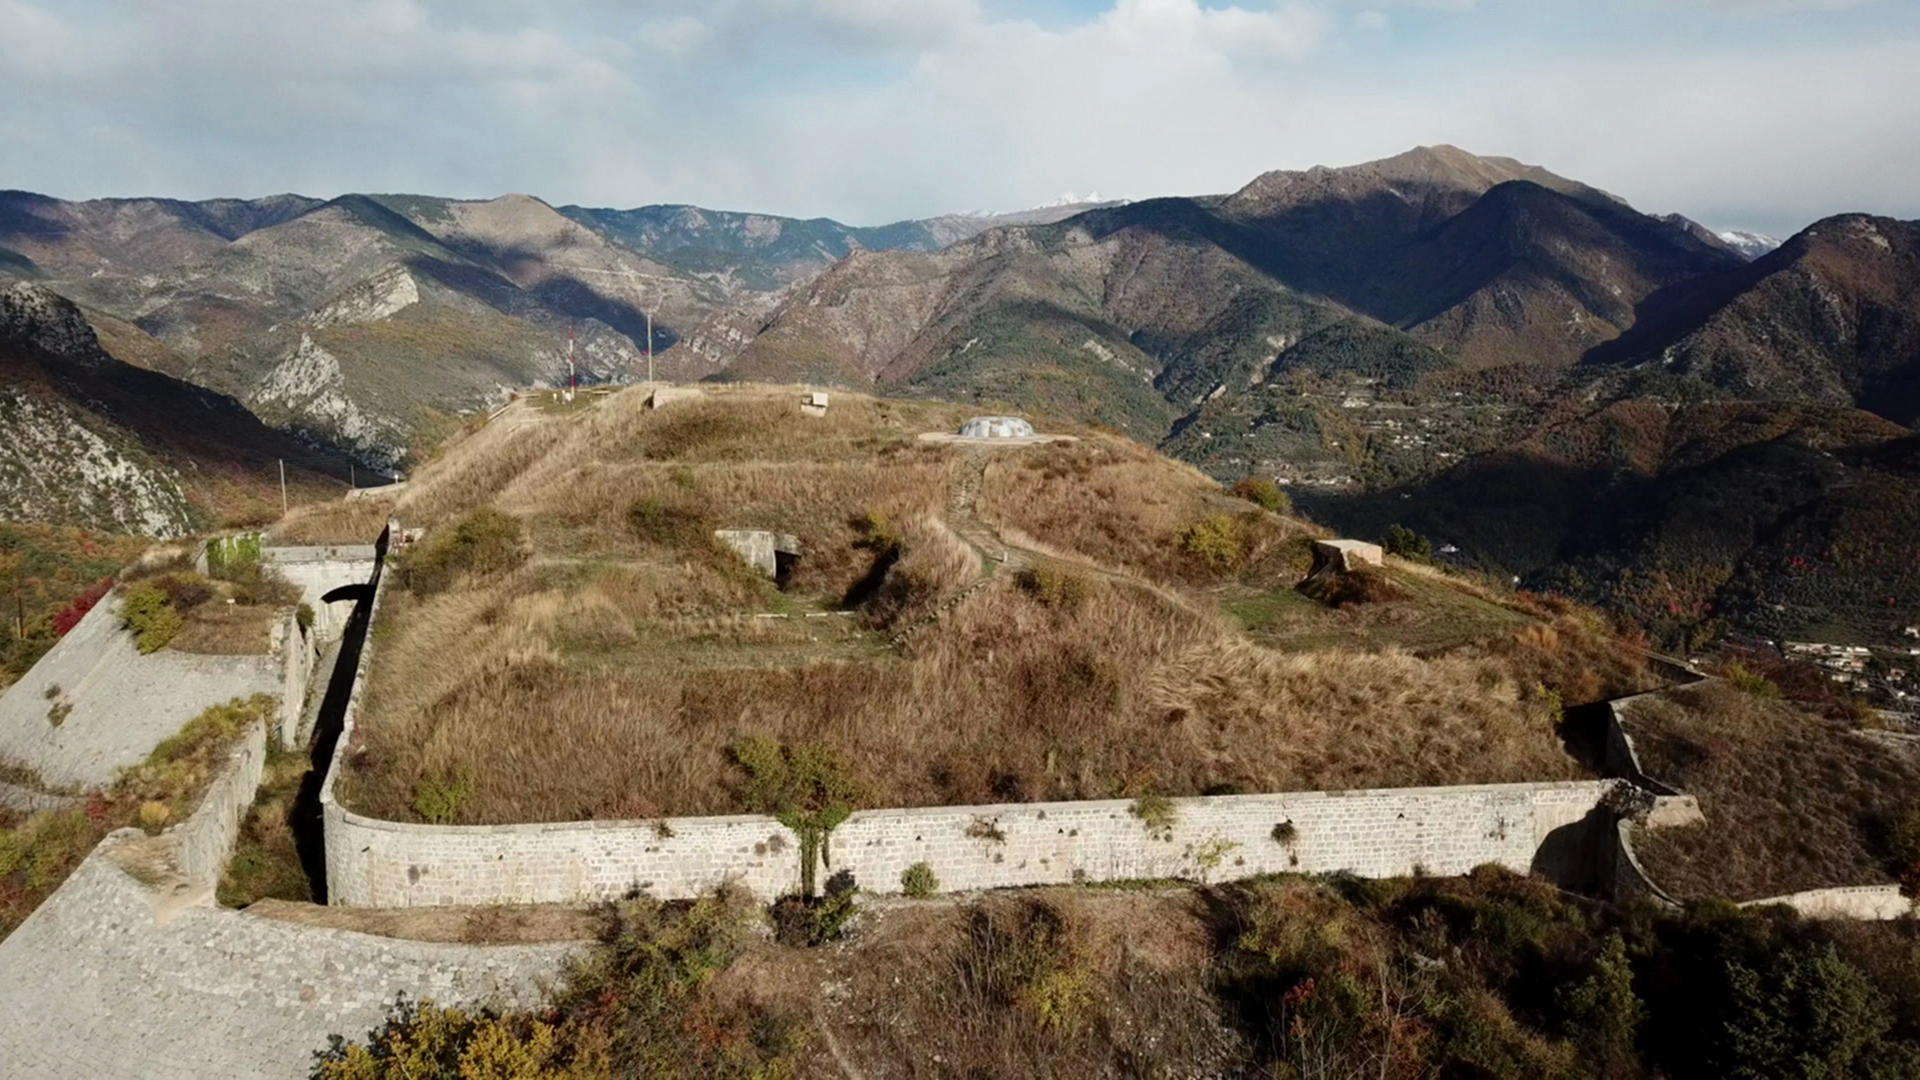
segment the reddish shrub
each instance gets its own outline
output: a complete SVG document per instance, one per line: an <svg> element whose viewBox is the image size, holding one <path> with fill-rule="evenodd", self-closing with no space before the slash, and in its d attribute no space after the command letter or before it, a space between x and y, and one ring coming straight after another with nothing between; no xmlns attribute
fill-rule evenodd
<svg viewBox="0 0 1920 1080"><path fill-rule="evenodd" d="M72 598L67 605L54 615L52 623L56 636L63 637L105 596L112 586L111 578L103 578Z"/></svg>

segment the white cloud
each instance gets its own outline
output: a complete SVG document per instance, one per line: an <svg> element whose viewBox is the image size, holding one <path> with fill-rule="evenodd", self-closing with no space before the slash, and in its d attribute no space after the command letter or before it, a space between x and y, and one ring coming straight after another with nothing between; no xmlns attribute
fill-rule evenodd
<svg viewBox="0 0 1920 1080"><path fill-rule="evenodd" d="M1240 0L1236 7L1186 0L1116 0L1095 16L1060 24L998 14L973 0L655 0L645 5L585 0L534 7L511 0L287 0L269 9L239 0L127 5L106 0L0 0L0 132L8 151L0 183L73 196L151 192L192 196L400 189L480 196L515 190L606 206L677 200L869 222L967 208L1008 208L1091 187L1131 196L1230 190L1266 168L1348 163L1438 141L1523 157L1614 190L1647 207L1777 231L1833 210L1860 208L1920 217L1920 139L1920 21L1895 4L1866 5L1833 25L1863 24L1848 37L1812 42L1772 19L1744 20L1740 37L1699 34L1700 21L1771 0L1642 0L1598 18L1570 0L1469 0ZM1470 17L1473 34L1437 47L1415 32L1421 9ZM1531 19L1522 39L1507 31L1522 3Z"/></svg>

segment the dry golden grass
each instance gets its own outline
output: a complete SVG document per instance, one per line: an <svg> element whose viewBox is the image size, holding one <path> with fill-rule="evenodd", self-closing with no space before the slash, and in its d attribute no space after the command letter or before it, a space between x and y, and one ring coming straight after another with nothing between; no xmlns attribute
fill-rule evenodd
<svg viewBox="0 0 1920 1080"><path fill-rule="evenodd" d="M1746 900L1824 887L1889 883L1893 878L1887 833L1920 789L1920 765L1907 753L1868 742L1845 725L1781 701L1761 698L1716 681L1635 703L1626 722L1646 773L1697 797L1707 822L1694 826L1639 831L1635 847L1650 877L1676 897Z"/></svg>
<svg viewBox="0 0 1920 1080"><path fill-rule="evenodd" d="M837 395L826 419L801 417L795 391L733 388L703 400L648 411L637 394L616 394L593 408L468 437L418 473L397 507L404 524L440 527L485 504L525 522L531 556L518 568L419 597L393 586L384 599L367 708L352 748L343 796L369 812L408 819L422 784L462 779L471 787L457 820L499 822L733 812L749 808L727 748L748 735L827 746L855 768L868 806L1554 779L1575 775L1534 682L1559 640L1489 645L1484 654L1424 659L1391 649L1290 653L1257 646L1220 614L1212 589L1229 580L1289 588L1304 570L1309 525L1256 510L1195 473L1113 436L1091 435L1079 444L997 452L981 474L966 451L917 443L915 433L957 423L961 408ZM794 532L806 550L787 593L778 592L709 538L722 525ZM1230 515L1241 558L1212 566L1179 546L1183 528L1214 515ZM978 513L1042 572L984 574L969 478L980 477ZM868 631L915 631L903 649Z"/></svg>
<svg viewBox="0 0 1920 1080"><path fill-rule="evenodd" d="M230 604L217 599L197 606L188 613L181 628L167 644L170 649L181 652L214 655L256 655L265 653L271 644L271 630L278 612L275 606L258 604Z"/></svg>
<svg viewBox="0 0 1920 1080"><path fill-rule="evenodd" d="M273 544L283 546L316 545L356 545L373 543L385 527L394 507L393 496L338 499L294 508L269 529L269 538Z"/></svg>
<svg viewBox="0 0 1920 1080"><path fill-rule="evenodd" d="M1232 573L1254 581L1297 580L1309 563L1306 541L1323 533L1307 523L1265 512L1245 500L1229 496L1196 470L1135 444L1112 437L1095 437L1072 443L1056 443L995 459L986 469L980 497L980 515L997 526L1031 537L1042 550L1076 555L1104 567L1172 582L1202 582L1220 578L1219 569L1203 564L1179 545L1181 532L1204 518L1222 514L1237 523L1244 545Z"/></svg>

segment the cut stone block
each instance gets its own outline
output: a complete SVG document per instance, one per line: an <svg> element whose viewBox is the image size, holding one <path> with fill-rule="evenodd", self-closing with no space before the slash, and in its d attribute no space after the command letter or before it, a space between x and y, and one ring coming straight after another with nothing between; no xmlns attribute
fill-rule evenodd
<svg viewBox="0 0 1920 1080"><path fill-rule="evenodd" d="M1313 547L1313 564L1311 573L1317 573L1330 568L1345 572L1350 572L1364 566L1380 567L1384 565L1384 551L1379 545L1351 539L1315 540Z"/></svg>

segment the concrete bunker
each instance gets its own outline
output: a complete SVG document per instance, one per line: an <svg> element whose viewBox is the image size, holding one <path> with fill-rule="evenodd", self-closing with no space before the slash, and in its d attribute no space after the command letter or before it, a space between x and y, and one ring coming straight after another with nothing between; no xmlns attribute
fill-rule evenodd
<svg viewBox="0 0 1920 1080"><path fill-rule="evenodd" d="M1037 434L1029 422L1021 418L1001 416L981 416L971 418L962 425L958 434L965 438L1033 438Z"/></svg>
<svg viewBox="0 0 1920 1080"><path fill-rule="evenodd" d="M769 530L739 529L722 529L715 532L715 537L737 553L750 567L774 581L779 588L785 589L803 553L798 537Z"/></svg>
<svg viewBox="0 0 1920 1080"><path fill-rule="evenodd" d="M1327 571L1350 573L1366 567L1379 568L1384 566L1384 551L1380 545L1351 539L1315 540L1312 548L1313 562L1309 577Z"/></svg>

